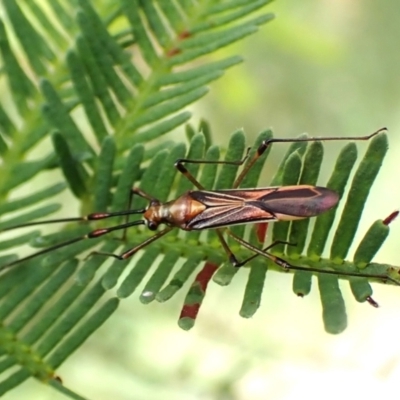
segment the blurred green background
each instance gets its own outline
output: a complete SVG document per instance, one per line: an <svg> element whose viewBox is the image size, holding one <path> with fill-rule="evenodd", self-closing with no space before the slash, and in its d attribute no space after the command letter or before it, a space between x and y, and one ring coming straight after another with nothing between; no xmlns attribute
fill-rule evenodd
<svg viewBox="0 0 400 400"><path fill-rule="evenodd" d="M339 336L329 335L323 331L318 290L315 286L311 295L301 300L291 292L291 276L272 272L268 273L263 303L254 318L246 321L238 315L247 274L243 270L230 287L222 288L211 282L194 330L183 332L176 323L186 289L166 304L153 303L144 307L135 296L123 301L117 313L76 353L58 371L65 384L88 398L98 400L191 400L226 399L249 400L270 399L279 400L356 398L371 399L397 399L398 378L400 374L400 297L398 288L375 284L374 298L382 307L378 309L356 303L346 282L342 283L349 315L349 328ZM197 118L206 118L212 125L216 142L224 145L232 131L244 127L250 143L259 131L272 126L278 137L294 137L305 131L313 136L344 135L365 135L383 126L389 127L390 149L365 210L359 231L363 233L374 220L385 217L400 206L399 168L400 124L398 113L400 94L399 69L400 5L398 1L347 1L288 0L275 2L268 9L276 14L276 20L261 28L260 32L225 52L245 55L246 62L228 72L224 78L212 85L210 94L192 109ZM7 394L6 399L64 399L61 395L32 380L13 393ZM399 243L400 221L395 221L390 236L377 257L377 261L400 265ZM275 149L267 165L266 182L279 158L280 150ZM336 154L339 144L326 144L326 154ZM328 156L326 168L332 167Z"/></svg>

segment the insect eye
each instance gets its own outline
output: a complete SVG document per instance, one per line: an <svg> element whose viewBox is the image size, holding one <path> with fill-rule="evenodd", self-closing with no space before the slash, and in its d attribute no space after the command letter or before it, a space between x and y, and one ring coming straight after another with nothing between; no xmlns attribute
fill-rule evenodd
<svg viewBox="0 0 400 400"><path fill-rule="evenodd" d="M148 221L147 224L148 229L152 230L153 231L157 229L158 225L156 222L152 221Z"/></svg>

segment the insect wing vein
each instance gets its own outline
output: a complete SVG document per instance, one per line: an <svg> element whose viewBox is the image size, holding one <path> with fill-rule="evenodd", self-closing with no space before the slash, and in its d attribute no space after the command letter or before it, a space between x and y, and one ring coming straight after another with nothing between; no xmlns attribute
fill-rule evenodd
<svg viewBox="0 0 400 400"><path fill-rule="evenodd" d="M240 190L242 189L207 191L191 191L191 197L207 206L211 207L220 206L218 205L224 206L230 203L233 205L242 205L246 201L256 201L261 199L278 190L280 187L274 187L270 188L248 189Z"/></svg>
<svg viewBox="0 0 400 400"><path fill-rule="evenodd" d="M210 228L214 228L256 222L262 222L274 220L276 219L274 215L265 211L261 208L257 207L257 203L248 204L242 202L241 206L234 206L230 205L211 207L208 208L190 221L189 228L197 230Z"/></svg>

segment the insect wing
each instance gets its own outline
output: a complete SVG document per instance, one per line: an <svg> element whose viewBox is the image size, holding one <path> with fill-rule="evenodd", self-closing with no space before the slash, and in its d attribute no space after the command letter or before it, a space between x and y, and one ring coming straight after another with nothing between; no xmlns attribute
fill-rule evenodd
<svg viewBox="0 0 400 400"><path fill-rule="evenodd" d="M265 222L276 220L292 220L316 216L330 209L336 205L339 199L338 195L330 189L306 185L276 187L253 189L242 189L214 191L194 191L189 194L193 199L200 202L206 206L205 210L193 218L188 224L188 229L205 229L246 223Z"/></svg>
<svg viewBox="0 0 400 400"><path fill-rule="evenodd" d="M273 214L280 220L290 220L302 218L307 218L315 216L327 211L337 205L339 198L337 193L327 188L307 185L300 185L296 186L287 186L275 188L276 190L266 194L258 199L259 205L264 210Z"/></svg>
<svg viewBox="0 0 400 400"><path fill-rule="evenodd" d="M262 190L257 189L253 190L237 190L215 191L194 191L190 193L191 197L195 200L205 205L206 209L192 219L188 224L188 228L196 230L222 227L247 223L264 222L271 221L276 219L274 215L260 207L257 199L261 192L265 195L270 189L264 189Z"/></svg>

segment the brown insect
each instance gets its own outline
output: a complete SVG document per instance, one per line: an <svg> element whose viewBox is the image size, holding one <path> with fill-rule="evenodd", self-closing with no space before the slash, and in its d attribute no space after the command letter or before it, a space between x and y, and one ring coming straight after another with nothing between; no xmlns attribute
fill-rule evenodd
<svg viewBox="0 0 400 400"><path fill-rule="evenodd" d="M82 236L52 246L0 267L0 271L43 254L85 239L97 238L117 230L125 230L131 226L144 225L155 232L161 224L168 226L141 243L121 254L92 252L123 260L132 256L141 249L165 235L175 228L190 231L194 230L215 229L222 246L232 264L238 268L259 255L267 258L287 270L300 270L345 276L366 277L393 281L396 285L400 283L387 275L369 274L325 270L294 265L268 251L278 243L291 244L286 242L274 242L264 249L260 249L234 234L228 227L240 224L296 220L316 216L333 208L340 201L337 193L327 188L307 185L272 187L249 189L238 189L240 183L257 160L273 142L301 142L345 140L367 140L386 129L382 128L370 135L357 137L337 137L282 139L274 138L263 141L251 159L245 166L233 185L233 189L223 190L206 190L186 168L184 163L201 164L222 164L243 165L248 156L238 161L212 161L180 159L174 165L199 190L190 190L176 199L164 203L137 188L131 189L130 204L135 194L148 200L148 206L143 209L129 210L107 213L93 213L83 217L71 218L32 222L5 229L7 230L49 223L100 220L118 216L127 216L135 214L142 214L142 219L92 231ZM240 262L229 247L223 235L224 232L255 254Z"/></svg>

